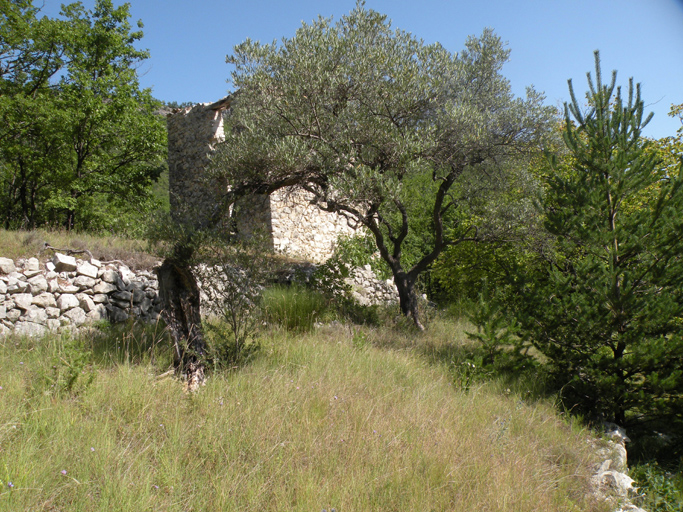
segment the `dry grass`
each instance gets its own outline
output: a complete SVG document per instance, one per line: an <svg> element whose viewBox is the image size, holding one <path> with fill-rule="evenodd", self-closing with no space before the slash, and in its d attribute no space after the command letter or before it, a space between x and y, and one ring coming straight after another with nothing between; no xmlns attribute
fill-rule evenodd
<svg viewBox="0 0 683 512"><path fill-rule="evenodd" d="M99 370L93 385L78 396L61 398L32 391L31 380L52 341L11 343L8 339L0 345L0 387L0 510L311 511L334 508L338 511L604 511L586 499L590 464L595 462L587 441L588 433L565 423L548 403L528 403L513 393L500 393L495 385L477 385L464 393L441 367L429 364L406 345L401 348L377 348L368 341L373 331L359 331L342 326L325 328L304 336L269 330L263 337L261 355L248 367L211 378L196 396L183 394L181 382L155 379L153 367L123 365ZM412 341L414 348L424 341L416 335Z"/></svg>
<svg viewBox="0 0 683 512"><path fill-rule="evenodd" d="M125 262L131 269L149 269L156 265L160 258L156 255L149 252L146 242L113 236L98 236L90 234L70 232L63 230L47 231L42 229L30 231L11 231L0 229L0 238L1 256L13 259L36 257L43 262L51 258L54 252L50 250L44 250L45 243L57 248L77 250L88 249L96 259L104 261L119 260Z"/></svg>

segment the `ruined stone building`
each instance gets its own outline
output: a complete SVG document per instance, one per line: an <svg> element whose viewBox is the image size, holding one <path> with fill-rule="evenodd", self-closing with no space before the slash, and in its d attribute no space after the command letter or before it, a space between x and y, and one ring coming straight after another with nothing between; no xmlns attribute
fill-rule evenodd
<svg viewBox="0 0 683 512"><path fill-rule="evenodd" d="M168 116L168 155L171 208L174 215L191 215L194 222L200 222L212 214L220 189L219 183L208 184L205 173L216 144L224 140L223 119L230 106L230 97L211 104L205 103L178 110ZM240 215L235 219L238 233L247 235L257 230L264 230L273 251L315 262L323 262L332 255L337 238L341 234L350 235L354 233L346 219L336 214L323 211L309 203L309 193L289 186L266 196L251 197L240 209Z"/></svg>

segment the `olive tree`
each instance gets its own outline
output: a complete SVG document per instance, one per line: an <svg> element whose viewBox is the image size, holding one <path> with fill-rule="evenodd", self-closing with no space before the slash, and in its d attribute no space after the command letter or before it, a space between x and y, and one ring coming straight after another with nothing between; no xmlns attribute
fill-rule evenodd
<svg viewBox="0 0 683 512"><path fill-rule="evenodd" d="M235 47L227 61L235 66L231 82L238 91L226 127L226 139L215 158L216 177L229 184L231 198L247 191L273 190L281 186L295 186L310 193L311 201L323 210L341 215L373 236L378 253L391 271L399 294L401 312L412 319L420 330L415 282L447 246L484 238L488 228L467 214L472 201L486 192L485 181L505 182L512 161L538 150L555 111L542 105L543 97L529 87L526 98L515 98L501 70L510 53L500 39L488 29L479 37L469 37L462 52L453 54L437 43L428 45L407 32L393 29L386 16L367 9L360 1L354 10L336 22L321 18L298 29L294 37L267 45L248 40ZM403 254L407 239L417 233L424 241L419 254L407 264ZM421 183L419 198L415 198L413 183ZM421 207L412 207L418 199Z"/></svg>

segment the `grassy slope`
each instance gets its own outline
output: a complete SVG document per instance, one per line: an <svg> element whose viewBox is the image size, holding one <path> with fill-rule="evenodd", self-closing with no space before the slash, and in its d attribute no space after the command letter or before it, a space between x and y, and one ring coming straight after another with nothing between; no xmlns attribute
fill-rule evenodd
<svg viewBox="0 0 683 512"><path fill-rule="evenodd" d="M62 230L49 231L40 229L31 231L11 231L0 229L0 256L13 259L37 257L43 262L52 258L54 251L50 250L44 251L44 243L48 242L51 246L60 249L67 249L78 250L87 249L91 251L94 257L102 261L119 260L127 264L132 269L150 269L159 261L159 257L146 252L147 246L145 242L114 236L103 237L84 233L69 232ZM78 255L83 259L87 259L87 255Z"/></svg>
<svg viewBox="0 0 683 512"><path fill-rule="evenodd" d="M547 511L602 510L585 501L592 456L586 433L568 427L547 403L526 403L514 393L503 393L492 384L476 386L464 393L441 366L431 365L412 348L379 348L339 326L300 336L270 330L264 334L260 356L246 368L211 378L196 396L184 394L181 383L171 379L156 379L153 365L100 365L93 384L76 396L54 396L40 384L60 353L58 339L35 341L0 340L0 510L24 510L313 511L335 507L337 511ZM424 340L411 340L416 348Z"/></svg>

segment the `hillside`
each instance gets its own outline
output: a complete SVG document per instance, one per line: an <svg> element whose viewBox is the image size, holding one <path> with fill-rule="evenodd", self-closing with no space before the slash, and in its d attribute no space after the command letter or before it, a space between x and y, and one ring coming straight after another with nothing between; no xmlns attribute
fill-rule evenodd
<svg viewBox="0 0 683 512"><path fill-rule="evenodd" d="M444 352L445 326L415 340L401 334L338 326L322 327L310 334L294 335L275 329L263 332L257 356L245 367L213 375L197 395L183 393L183 384L171 378L157 378L168 362L162 339L134 331L107 336L90 333L75 343L64 338L37 340L3 339L0 343L0 481L0 510L303 510L476 510L517 511L605 510L589 500L588 480L596 462L587 431L569 426L548 403L528 399L529 394L502 389L493 384L472 384L418 354Z"/></svg>

